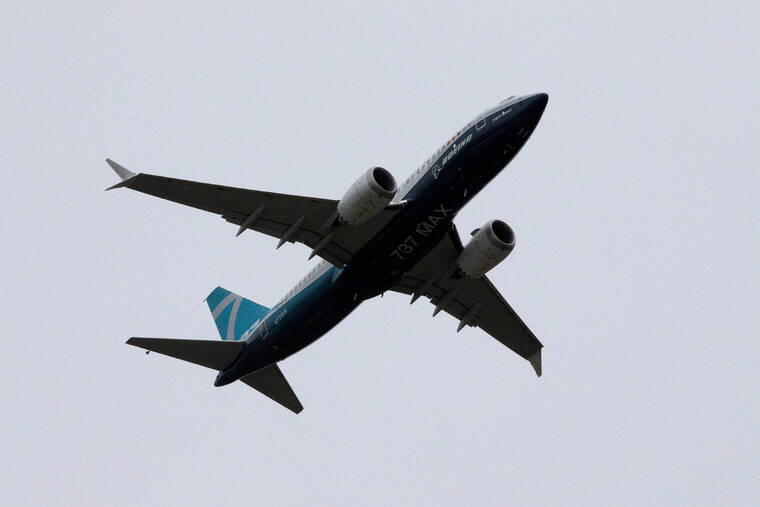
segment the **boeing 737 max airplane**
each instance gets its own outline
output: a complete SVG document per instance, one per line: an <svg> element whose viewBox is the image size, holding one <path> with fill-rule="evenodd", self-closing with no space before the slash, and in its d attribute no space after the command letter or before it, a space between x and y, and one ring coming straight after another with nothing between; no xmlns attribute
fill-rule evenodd
<svg viewBox="0 0 760 507"><path fill-rule="evenodd" d="M324 259L271 309L217 286L206 299L223 341L130 337L128 344L218 370L214 385L221 386L240 380L297 414L303 407L276 364L313 342L335 326L365 300L390 290L410 295L412 304L423 295L435 305L434 316L442 310L459 320L458 332L466 325L479 327L529 362L540 377L542 345L487 278L486 273L509 255L515 244L514 232L501 220L487 221L464 246L452 221L461 208L510 162L535 130L549 98L543 93L510 98L477 116L448 141L400 186L386 169L374 167L362 174L339 201L220 186L140 173L136 175L113 161L106 161L123 180L109 189L124 187L220 215L225 220L239 226L238 236L248 228L280 239L277 248L288 242L300 242L311 248L310 260L315 255Z"/></svg>

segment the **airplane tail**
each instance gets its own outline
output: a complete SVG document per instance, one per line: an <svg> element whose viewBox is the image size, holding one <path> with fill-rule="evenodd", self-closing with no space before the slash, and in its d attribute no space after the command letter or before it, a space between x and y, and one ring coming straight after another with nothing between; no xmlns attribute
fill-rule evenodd
<svg viewBox="0 0 760 507"><path fill-rule="evenodd" d="M134 346L220 371L224 370L235 362L245 345L245 340L253 331L261 320L269 313L270 309L246 299L218 286L206 299L208 305L223 341L133 337L126 342ZM296 413L302 412L303 407L276 363L272 364L240 378L241 381L283 406Z"/></svg>
<svg viewBox="0 0 760 507"><path fill-rule="evenodd" d="M246 339L253 331L258 323L269 313L270 309L231 292L221 287L217 287L209 295L206 300L222 340L227 341L241 341Z"/></svg>
<svg viewBox="0 0 760 507"><path fill-rule="evenodd" d="M127 344L217 370L223 370L234 362L245 344L241 341L221 342L217 341L178 339L133 337L128 340ZM303 407L279 368L275 363L260 370L242 377L241 381L283 406L296 413L301 413Z"/></svg>

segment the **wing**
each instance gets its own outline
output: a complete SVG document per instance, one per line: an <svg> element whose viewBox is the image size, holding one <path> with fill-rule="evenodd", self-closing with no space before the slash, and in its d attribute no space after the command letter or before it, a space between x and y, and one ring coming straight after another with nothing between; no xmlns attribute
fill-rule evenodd
<svg viewBox="0 0 760 507"><path fill-rule="evenodd" d="M312 248L311 256L318 255L338 267L343 267L361 247L387 224L401 207L397 206L388 207L366 222L357 226L334 226L338 201L333 200L274 193L196 182L141 173L135 174L111 160L106 160L123 180L109 189L124 187L220 215L225 220L239 226L238 235L247 229L252 229L279 239L278 248L286 242L300 242Z"/></svg>
<svg viewBox="0 0 760 507"><path fill-rule="evenodd" d="M456 261L463 247L453 223L449 232L433 250L390 290L412 295L412 303L422 295L427 296L436 307L433 316L442 310L460 320L458 332L466 325L477 326L530 362L539 377L541 374L541 343L519 317L485 275L479 278L453 278Z"/></svg>

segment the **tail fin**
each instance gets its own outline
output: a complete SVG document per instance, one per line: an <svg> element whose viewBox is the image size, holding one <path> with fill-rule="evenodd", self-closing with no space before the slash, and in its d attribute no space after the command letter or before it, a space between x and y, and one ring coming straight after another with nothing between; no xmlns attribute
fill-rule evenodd
<svg viewBox="0 0 760 507"><path fill-rule="evenodd" d="M241 341L248 337L263 318L269 313L270 309L231 292L221 287L216 287L206 299L222 340L229 341Z"/></svg>

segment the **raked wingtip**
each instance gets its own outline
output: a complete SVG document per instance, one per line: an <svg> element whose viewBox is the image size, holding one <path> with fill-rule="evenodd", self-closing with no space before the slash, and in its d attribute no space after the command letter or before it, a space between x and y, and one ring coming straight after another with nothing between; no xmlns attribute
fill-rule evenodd
<svg viewBox="0 0 760 507"><path fill-rule="evenodd" d="M121 179L120 182L106 189L106 191L125 186L129 180L137 175L124 167L110 159L107 158L106 161L108 164Z"/></svg>

